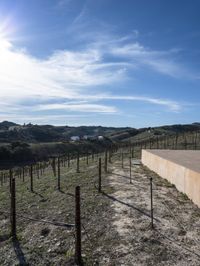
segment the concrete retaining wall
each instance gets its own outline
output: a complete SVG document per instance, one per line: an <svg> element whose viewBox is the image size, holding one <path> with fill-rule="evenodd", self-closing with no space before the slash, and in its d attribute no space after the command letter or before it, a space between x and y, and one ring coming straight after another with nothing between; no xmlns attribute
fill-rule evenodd
<svg viewBox="0 0 200 266"><path fill-rule="evenodd" d="M155 172L163 178L167 179L170 183L174 184L178 190L184 193L196 204L200 207L200 173L189 168L183 165L178 164L178 163L165 158L163 157L165 156L159 157L159 151L157 155L154 150L142 150L142 163L150 169ZM199 157L199 161L200 163L200 159ZM164 154L163 151L162 154ZM174 151L169 151L172 152Z"/></svg>

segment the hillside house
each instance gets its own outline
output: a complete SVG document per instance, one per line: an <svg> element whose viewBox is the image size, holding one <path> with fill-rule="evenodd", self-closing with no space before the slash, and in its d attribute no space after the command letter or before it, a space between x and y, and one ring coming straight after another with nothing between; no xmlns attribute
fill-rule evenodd
<svg viewBox="0 0 200 266"><path fill-rule="evenodd" d="M78 136L71 136L70 140L73 141L79 141L80 139L80 137Z"/></svg>
<svg viewBox="0 0 200 266"><path fill-rule="evenodd" d="M21 130L22 126L11 126L7 129L10 131L17 131Z"/></svg>

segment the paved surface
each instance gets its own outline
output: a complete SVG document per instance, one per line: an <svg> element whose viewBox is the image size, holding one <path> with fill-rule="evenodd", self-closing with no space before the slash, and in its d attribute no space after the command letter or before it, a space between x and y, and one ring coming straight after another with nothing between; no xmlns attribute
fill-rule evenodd
<svg viewBox="0 0 200 266"><path fill-rule="evenodd" d="M158 150L148 149L147 151L158 156L173 162L177 164L181 165L189 169L197 172L200 173L200 150Z"/></svg>

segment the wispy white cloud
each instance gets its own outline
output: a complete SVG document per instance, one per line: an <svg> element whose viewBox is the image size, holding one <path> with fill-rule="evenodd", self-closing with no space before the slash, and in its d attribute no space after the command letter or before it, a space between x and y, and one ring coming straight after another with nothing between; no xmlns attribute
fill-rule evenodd
<svg viewBox="0 0 200 266"><path fill-rule="evenodd" d="M98 40L77 51L68 50L56 51L45 59L40 59L32 56L24 50L16 49L10 42L3 38L0 38L0 100L5 112L12 114L14 112L20 115L29 108L30 110L29 102L33 100L37 102L31 107L33 112L52 110L61 110L73 112L102 113L100 114L114 114L120 111L115 105L115 100L128 101L140 101L152 104L163 106L174 112L181 110L181 104L176 101L145 96L125 95L117 95L111 90L109 90L109 86L113 86L119 82L124 81L129 77L127 70L146 65L159 72L169 75L173 75L177 76L177 73L182 71L177 64L165 59L175 51L154 51L146 48L137 42L131 43L131 39L127 36L116 38L109 38L107 37ZM112 105L104 103L109 100L113 100ZM102 89L103 86L107 86L106 90ZM37 101L43 103L38 105ZM26 103L22 105L21 102Z"/></svg>
<svg viewBox="0 0 200 266"><path fill-rule="evenodd" d="M65 115L60 114L58 115L54 115L42 114L44 115L36 114L31 114L27 115L20 113L22 114L4 114L0 113L0 121L8 120L13 121L14 121L21 124L26 123L26 124L32 122L30 123L45 124L63 125L67 125L69 122L71 126L74 125L80 125L80 121L82 120L85 121L86 119L86 122L88 118L93 118L93 115L89 114L85 115L69 115L63 114Z"/></svg>
<svg viewBox="0 0 200 266"><path fill-rule="evenodd" d="M178 112L182 109L182 105L179 103L175 101L169 100L167 99L155 98L144 96L111 96L107 96L106 99L118 100L135 101L139 101L154 104L167 107L167 108L171 110L171 111Z"/></svg>
<svg viewBox="0 0 200 266"><path fill-rule="evenodd" d="M110 47L110 53L117 57L120 57L124 60L135 65L139 68L143 68L145 67L149 68L154 71L174 78L197 79L198 75L196 75L191 71L184 66L179 63L174 59L180 51L177 49L172 49L164 51L160 50L155 50L145 47L138 42L134 42L126 44L118 45L114 45Z"/></svg>
<svg viewBox="0 0 200 266"><path fill-rule="evenodd" d="M81 52L61 51L53 53L50 57L45 60L42 60L35 58L28 54L22 51L15 50L11 47L3 46L1 50L0 65L0 82L2 90L0 92L1 97L11 97L19 98L31 96L58 97L59 95L63 97L72 97L80 94L80 88L92 86L103 85L116 82L123 78L123 64L102 64L102 54L97 50L86 50ZM113 71L113 67L115 67L115 71ZM82 88L82 94L84 91Z"/></svg>
<svg viewBox="0 0 200 266"><path fill-rule="evenodd" d="M80 112L100 113L116 113L118 109L112 106L108 106L100 104L93 104L89 103L78 104L64 103L60 104L56 103L57 104L46 104L40 105L35 107L35 111L52 110L64 110Z"/></svg>
<svg viewBox="0 0 200 266"><path fill-rule="evenodd" d="M88 8L87 10L86 6L85 4L79 13L74 19L71 26L79 25L82 24L82 23L87 21L86 19L85 21L86 14L87 16Z"/></svg>

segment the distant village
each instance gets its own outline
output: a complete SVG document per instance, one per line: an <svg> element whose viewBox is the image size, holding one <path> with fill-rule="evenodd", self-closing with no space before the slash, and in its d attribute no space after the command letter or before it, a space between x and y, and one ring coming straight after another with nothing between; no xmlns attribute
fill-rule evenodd
<svg viewBox="0 0 200 266"><path fill-rule="evenodd" d="M10 131L19 131L25 129L29 127L30 127L34 126L30 123L29 124L19 125L10 126L8 129Z"/></svg>
<svg viewBox="0 0 200 266"><path fill-rule="evenodd" d="M70 140L73 141L88 140L101 140L99 141L104 140L104 137L102 136L86 135L82 136L83 137L79 136L71 136Z"/></svg>

